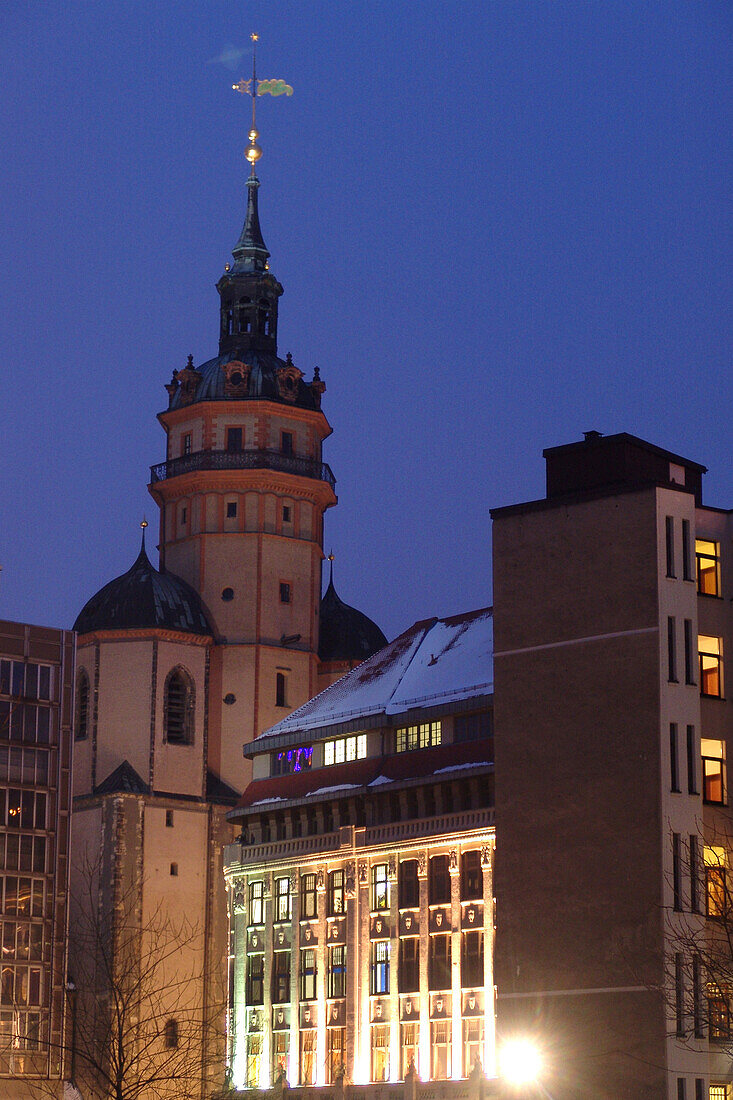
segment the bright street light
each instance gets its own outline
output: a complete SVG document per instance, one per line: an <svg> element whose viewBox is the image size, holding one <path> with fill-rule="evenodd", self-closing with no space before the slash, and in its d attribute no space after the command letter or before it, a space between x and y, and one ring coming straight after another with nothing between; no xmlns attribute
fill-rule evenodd
<svg viewBox="0 0 733 1100"><path fill-rule="evenodd" d="M542 1070L542 1060L539 1052L534 1043L527 1039L514 1039L505 1043L500 1052L500 1065L501 1075L505 1081L511 1085L523 1085L536 1082Z"/></svg>

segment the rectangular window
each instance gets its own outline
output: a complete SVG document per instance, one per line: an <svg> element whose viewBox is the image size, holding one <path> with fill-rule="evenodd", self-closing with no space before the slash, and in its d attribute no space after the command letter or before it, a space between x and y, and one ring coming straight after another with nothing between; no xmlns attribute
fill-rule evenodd
<svg viewBox="0 0 733 1100"><path fill-rule="evenodd" d="M192 450L192 437L190 433L185 433L182 438L182 450L181 452L183 456L191 454Z"/></svg>
<svg viewBox="0 0 733 1100"><path fill-rule="evenodd" d="M721 638L699 635L698 642L701 694L705 696L723 697L722 663L722 642Z"/></svg>
<svg viewBox="0 0 733 1100"><path fill-rule="evenodd" d="M335 1084L346 1068L346 1053L345 1028L332 1027L327 1029L327 1061L326 1068L327 1084Z"/></svg>
<svg viewBox="0 0 733 1100"><path fill-rule="evenodd" d="M685 683L691 685L695 683L694 676L693 636L692 625L692 621L688 619L684 619L684 645L685 667Z"/></svg>
<svg viewBox="0 0 733 1100"><path fill-rule="evenodd" d="M310 769L312 765L312 746L302 746L271 754L271 775L287 775Z"/></svg>
<svg viewBox="0 0 733 1100"><path fill-rule="evenodd" d="M388 874L388 865L385 863L380 863L372 866L371 899L371 907L372 911L384 911L389 909L390 901L390 886Z"/></svg>
<svg viewBox="0 0 733 1100"><path fill-rule="evenodd" d="M483 987L484 981L484 935L483 930L473 930L462 934L461 941L461 984L463 988L476 988Z"/></svg>
<svg viewBox="0 0 733 1100"><path fill-rule="evenodd" d="M430 857L429 864L429 871L428 892L430 905L449 904L451 899L451 891L449 867L449 857L445 855Z"/></svg>
<svg viewBox="0 0 733 1100"><path fill-rule="evenodd" d="M416 937L400 938L399 945L398 976L399 993L419 992L419 961L420 939Z"/></svg>
<svg viewBox="0 0 733 1100"><path fill-rule="evenodd" d="M726 850L719 846L709 846L705 845L703 855L705 868L706 912L708 917L715 919L726 918L729 911L727 892L727 869L728 859Z"/></svg>
<svg viewBox="0 0 733 1100"><path fill-rule="evenodd" d="M338 916L344 913L345 907L345 872L341 869L332 870L328 875L327 902L327 911L329 916Z"/></svg>
<svg viewBox="0 0 733 1100"><path fill-rule="evenodd" d="M681 882L681 836L677 833L673 833L672 838L673 872L673 906L676 911L680 911L682 907Z"/></svg>
<svg viewBox="0 0 733 1100"><path fill-rule="evenodd" d="M301 874L300 909L300 919L314 919L317 915L317 904L316 873Z"/></svg>
<svg viewBox="0 0 733 1100"><path fill-rule="evenodd" d="M677 1083L677 1100L687 1100L686 1081L684 1078L678 1078Z"/></svg>
<svg viewBox="0 0 733 1100"><path fill-rule="evenodd" d="M276 706L281 707L287 706L286 699L286 685L287 681L285 673L280 672L276 672Z"/></svg>
<svg viewBox="0 0 733 1100"><path fill-rule="evenodd" d="M688 581L692 580L691 553L691 538L690 521L686 519L682 519L682 555L683 579Z"/></svg>
<svg viewBox="0 0 733 1100"><path fill-rule="evenodd" d="M670 723L670 779L672 792L680 792L679 779L678 737L678 728L676 723Z"/></svg>
<svg viewBox="0 0 733 1100"><path fill-rule="evenodd" d="M275 913L274 920L277 922L285 922L290 921L291 917L290 890L290 883L288 877L280 877L275 880Z"/></svg>
<svg viewBox="0 0 733 1100"><path fill-rule="evenodd" d="M491 712L485 711L463 715L456 715L454 719L454 732L453 741L457 743L492 738L492 717Z"/></svg>
<svg viewBox="0 0 733 1100"><path fill-rule="evenodd" d="M264 885L263 881L252 881L249 886L249 925L260 925L264 924Z"/></svg>
<svg viewBox="0 0 733 1100"><path fill-rule="evenodd" d="M401 1055L400 1074L403 1081L412 1066L415 1072L419 1073L419 1028L417 1023L412 1022L401 1024Z"/></svg>
<svg viewBox="0 0 733 1100"><path fill-rule="evenodd" d="M324 766L329 766L359 759L365 758L367 754L367 734L359 734L324 742L324 753L323 758Z"/></svg>
<svg viewBox="0 0 733 1100"><path fill-rule="evenodd" d="M389 1025L377 1025L371 1027L371 1082L381 1082L389 1080Z"/></svg>
<svg viewBox="0 0 733 1100"><path fill-rule="evenodd" d="M264 954L253 954L248 956L247 975L246 1002L249 1005L262 1005L264 1002Z"/></svg>
<svg viewBox="0 0 733 1100"><path fill-rule="evenodd" d="M480 850L473 850L461 854L461 900L480 900L483 896L483 877L481 867Z"/></svg>
<svg viewBox="0 0 733 1100"><path fill-rule="evenodd" d="M281 431L281 453L285 455L291 455L294 453L293 438L293 432Z"/></svg>
<svg viewBox="0 0 733 1100"><path fill-rule="evenodd" d="M374 941L371 946L370 985L370 992L371 996L389 994L389 962L390 946L389 941Z"/></svg>
<svg viewBox="0 0 733 1100"><path fill-rule="evenodd" d="M284 1079L287 1075L288 1061L289 1034L286 1030L272 1031L272 1080L276 1081L281 1073Z"/></svg>
<svg viewBox="0 0 733 1100"><path fill-rule="evenodd" d="M337 945L329 948L328 973L328 998L341 998L346 996L346 945Z"/></svg>
<svg viewBox="0 0 733 1100"><path fill-rule="evenodd" d="M708 1016L709 1038L713 1040L726 1042L730 1040L731 1034L730 992L726 986L722 988L712 981L707 987L708 1007Z"/></svg>
<svg viewBox="0 0 733 1100"><path fill-rule="evenodd" d="M700 873L699 866L699 843L697 835L690 835L689 841L690 883L690 905L692 912L699 912L699 877Z"/></svg>
<svg viewBox="0 0 733 1100"><path fill-rule="evenodd" d="M316 999L316 956L315 949L311 948L301 949L300 956L300 1001L311 1001Z"/></svg>
<svg viewBox="0 0 733 1100"><path fill-rule="evenodd" d="M279 586L280 602L288 605L291 601L291 585L287 582L280 582Z"/></svg>
<svg viewBox="0 0 733 1100"><path fill-rule="evenodd" d="M676 576L675 571L674 541L674 520L672 516L667 516L665 522L666 548L666 577L673 578Z"/></svg>
<svg viewBox="0 0 733 1100"><path fill-rule="evenodd" d="M699 958L695 956L692 961L692 992L693 1024L695 1038L704 1038L701 997L702 992L701 987L701 967Z"/></svg>
<svg viewBox="0 0 733 1100"><path fill-rule="evenodd" d="M241 427L231 427L226 429L226 448L227 452L232 453L241 452L243 448L243 432Z"/></svg>
<svg viewBox="0 0 733 1100"><path fill-rule="evenodd" d="M439 746L442 742L442 727L440 721L436 721L397 729L395 747L397 753Z"/></svg>
<svg viewBox="0 0 733 1100"><path fill-rule="evenodd" d="M727 1100L728 1096L727 1085L717 1085L711 1084L709 1090L708 1100Z"/></svg>
<svg viewBox="0 0 733 1100"><path fill-rule="evenodd" d="M683 1037L685 1033L684 990L683 958L681 953L675 953L675 1011L676 1033L678 1037Z"/></svg>
<svg viewBox="0 0 733 1100"><path fill-rule="evenodd" d="M282 521L286 524L291 523L292 510L290 505L283 505L282 510Z"/></svg>
<svg viewBox="0 0 733 1100"><path fill-rule="evenodd" d="M482 1064L484 1059L484 1021L482 1015L470 1018L464 1019L463 1026L464 1064L463 1073L465 1077L469 1077L476 1063Z"/></svg>
<svg viewBox="0 0 733 1100"><path fill-rule="evenodd" d="M273 953L271 998L274 1003L290 1003L290 951L277 951Z"/></svg>
<svg viewBox="0 0 733 1100"><path fill-rule="evenodd" d="M695 542L697 585L698 594L720 597L721 592L720 581L720 544L714 541L698 539Z"/></svg>
<svg viewBox="0 0 733 1100"><path fill-rule="evenodd" d="M399 881L398 904L400 909L413 908L419 907L419 888L418 865L417 860L404 860L399 863Z"/></svg>
<svg viewBox="0 0 733 1100"><path fill-rule="evenodd" d="M237 517L237 501L228 501L226 504L226 517L230 519Z"/></svg>
<svg viewBox="0 0 733 1100"><path fill-rule="evenodd" d="M703 800L708 803L725 805L727 800L725 754L725 743L721 740L701 738L701 755L703 790Z"/></svg>
<svg viewBox="0 0 733 1100"><path fill-rule="evenodd" d="M686 731L687 747L688 792L691 794L698 794L697 757L695 730L694 725L687 725Z"/></svg>
<svg viewBox="0 0 733 1100"><path fill-rule="evenodd" d="M249 1034L247 1037L247 1058L246 1079L247 1087L256 1089L259 1085L261 1058L262 1059L262 1034Z"/></svg>
<svg viewBox="0 0 733 1100"><path fill-rule="evenodd" d="M316 1030L302 1030L300 1034L300 1084L304 1086L312 1086L315 1082Z"/></svg>
<svg viewBox="0 0 733 1100"><path fill-rule="evenodd" d="M668 670L668 678L669 682L677 682L676 634L676 621L674 617L670 616L667 621Z"/></svg>
<svg viewBox="0 0 733 1100"><path fill-rule="evenodd" d="M440 934L429 936L428 971L429 989L437 991L451 990L451 934Z"/></svg>
<svg viewBox="0 0 733 1100"><path fill-rule="evenodd" d="M451 1022L447 1020L435 1020L430 1023L431 1041L431 1080L448 1080L451 1075Z"/></svg>

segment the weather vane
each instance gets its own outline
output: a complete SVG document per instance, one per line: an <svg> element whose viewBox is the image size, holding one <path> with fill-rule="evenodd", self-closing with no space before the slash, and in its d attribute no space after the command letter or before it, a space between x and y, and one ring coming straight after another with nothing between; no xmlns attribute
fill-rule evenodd
<svg viewBox="0 0 733 1100"><path fill-rule="evenodd" d="M256 128L256 97L266 94L291 96L294 88L281 79L256 80L256 44L260 36L253 32L250 36L253 44L252 51L252 77L249 81L243 79L232 85L232 89L243 94L249 94L252 98L252 124L248 135L249 143L245 153L246 159L251 163L251 174L254 175L256 162L262 155L261 147L257 144L258 132Z"/></svg>

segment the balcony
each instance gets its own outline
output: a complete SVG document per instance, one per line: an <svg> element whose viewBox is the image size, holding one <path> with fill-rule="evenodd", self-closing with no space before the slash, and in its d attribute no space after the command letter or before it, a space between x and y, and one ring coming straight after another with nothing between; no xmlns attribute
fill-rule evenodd
<svg viewBox="0 0 733 1100"><path fill-rule="evenodd" d="M268 469L326 482L331 488L335 490L335 479L329 466L317 460L268 450L218 451L208 450L185 455L151 467L151 485L174 477L199 471Z"/></svg>

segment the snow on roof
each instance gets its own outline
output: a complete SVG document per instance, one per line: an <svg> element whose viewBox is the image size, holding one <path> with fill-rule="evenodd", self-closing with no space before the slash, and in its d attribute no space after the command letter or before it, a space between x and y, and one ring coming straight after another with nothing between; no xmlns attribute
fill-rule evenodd
<svg viewBox="0 0 733 1100"><path fill-rule="evenodd" d="M491 693L493 689L493 623L491 607L454 617L418 622L392 642L271 728L252 743L251 749L258 747L256 742L286 734L302 733L373 715L398 715L412 708L438 705Z"/></svg>

